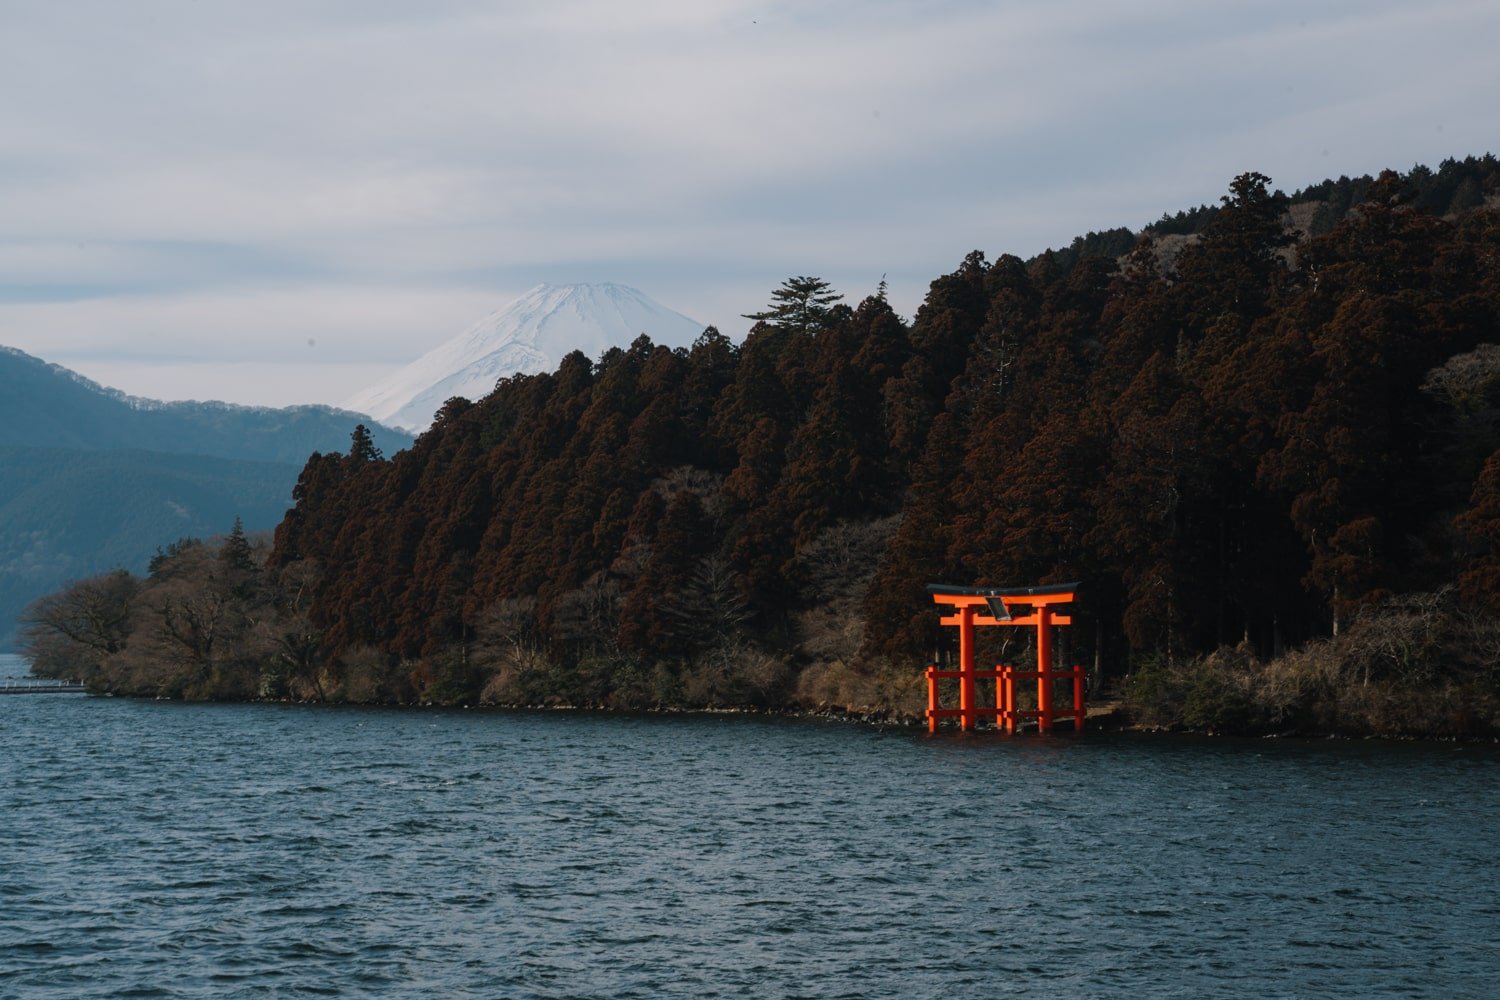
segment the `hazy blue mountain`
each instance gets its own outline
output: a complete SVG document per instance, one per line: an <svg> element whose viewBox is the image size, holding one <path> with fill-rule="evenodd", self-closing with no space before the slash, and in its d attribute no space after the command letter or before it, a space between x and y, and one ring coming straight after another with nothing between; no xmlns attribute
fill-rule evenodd
<svg viewBox="0 0 1500 1000"><path fill-rule="evenodd" d="M29 602L70 582L120 566L141 573L156 549L184 536L204 537L227 532L238 515L249 531L274 527L286 509L300 466L287 463L249 462L203 456L129 450L94 451L0 446L0 650L9 646L16 617Z"/></svg>
<svg viewBox="0 0 1500 1000"><path fill-rule="evenodd" d="M73 448L99 450L123 448L174 453L186 453L302 465L312 451L345 450L353 428L361 422L370 427L376 446L388 455L411 444L411 436L379 425L368 416L325 406L251 407L215 402L162 402L134 397L104 387L72 371L8 347L0 346L0 445Z"/></svg>
<svg viewBox="0 0 1500 1000"><path fill-rule="evenodd" d="M237 515L248 532L271 530L281 519L302 466L313 451L344 451L357 424L370 426L376 446L389 455L411 444L411 438L355 413L318 405L277 409L214 403L165 403L131 397L12 348L0 347L0 651L11 647L17 616L29 602L72 581L117 567L142 572L157 549L185 536L203 537L229 532Z"/></svg>

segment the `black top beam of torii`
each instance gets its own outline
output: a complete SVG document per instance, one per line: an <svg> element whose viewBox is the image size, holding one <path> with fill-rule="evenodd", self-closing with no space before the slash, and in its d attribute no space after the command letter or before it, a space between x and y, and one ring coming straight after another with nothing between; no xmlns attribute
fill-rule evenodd
<svg viewBox="0 0 1500 1000"><path fill-rule="evenodd" d="M934 596L978 597L983 599L993 618L998 622L1008 622L1012 617L1006 599L1018 599L1014 603L1025 604L1024 598L1074 593L1079 586L1078 582L1028 587L971 587L943 584L928 584L927 591Z"/></svg>
<svg viewBox="0 0 1500 1000"><path fill-rule="evenodd" d="M1080 587L1080 582L1073 582L1020 588L1002 587L970 587L936 583L927 585L927 591L931 594L948 594L960 596L999 597L1017 597L1049 595L1076 591Z"/></svg>

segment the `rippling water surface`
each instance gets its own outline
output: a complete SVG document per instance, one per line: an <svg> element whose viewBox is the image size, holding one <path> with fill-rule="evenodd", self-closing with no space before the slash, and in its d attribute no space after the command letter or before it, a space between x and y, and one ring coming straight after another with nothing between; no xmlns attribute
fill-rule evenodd
<svg viewBox="0 0 1500 1000"><path fill-rule="evenodd" d="M1492 996L1500 979L1500 756L1493 747L1121 737L932 739L918 733L765 718L404 711L156 703L63 695L0 696L0 997L583 996L967 997L1042 992L1066 995L1301 996L1398 994Z"/></svg>

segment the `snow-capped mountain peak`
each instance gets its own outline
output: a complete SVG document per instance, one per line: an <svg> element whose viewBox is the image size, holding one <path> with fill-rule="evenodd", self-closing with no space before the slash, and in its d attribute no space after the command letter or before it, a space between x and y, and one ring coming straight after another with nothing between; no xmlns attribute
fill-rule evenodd
<svg viewBox="0 0 1500 1000"><path fill-rule="evenodd" d="M455 395L477 400L489 394L499 379L513 375L552 371L568 352L578 349L593 359L612 347L625 347L645 332L655 343L673 347L690 345L703 330L703 325L656 302L634 288L608 283L597 284L537 285L507 307L496 312L345 402L348 408L365 413L387 425L417 433L425 429L444 402Z"/></svg>

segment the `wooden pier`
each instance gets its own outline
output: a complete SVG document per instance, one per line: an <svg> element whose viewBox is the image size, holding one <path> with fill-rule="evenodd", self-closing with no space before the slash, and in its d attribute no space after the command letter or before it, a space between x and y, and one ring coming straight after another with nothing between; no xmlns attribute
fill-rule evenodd
<svg viewBox="0 0 1500 1000"><path fill-rule="evenodd" d="M22 682L7 680L0 682L0 695L17 694L87 693L87 689L83 683L56 681Z"/></svg>

